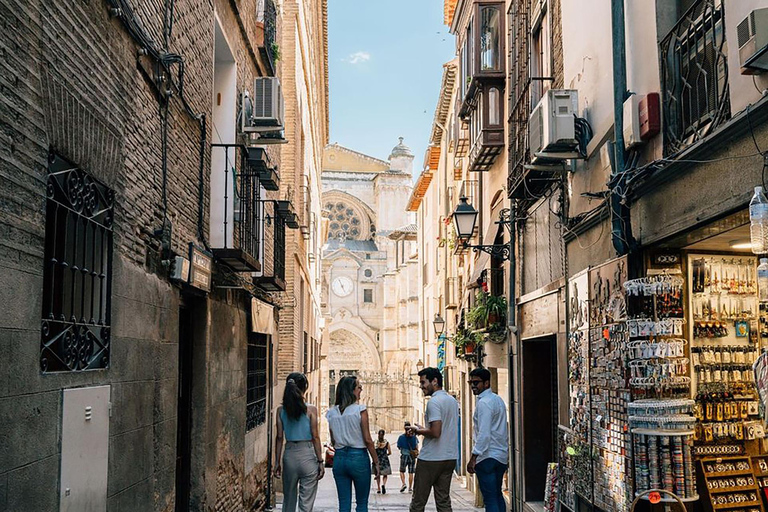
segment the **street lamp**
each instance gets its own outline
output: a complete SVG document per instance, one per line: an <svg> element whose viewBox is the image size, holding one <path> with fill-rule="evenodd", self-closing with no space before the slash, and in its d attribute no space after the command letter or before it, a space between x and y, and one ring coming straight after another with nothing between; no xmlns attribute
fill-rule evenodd
<svg viewBox="0 0 768 512"><path fill-rule="evenodd" d="M471 245L467 242L473 234L478 214L478 212L473 206L469 204L466 197L462 196L453 214L458 239L460 240L464 248L471 248L476 251L483 251L495 258L509 261L512 255L512 241L508 244L492 245ZM513 228L510 210L505 208L499 212L499 219L496 223L507 227L512 235Z"/></svg>
<svg viewBox="0 0 768 512"><path fill-rule="evenodd" d="M458 238L465 242L472 236L475 226L478 214L478 212L472 205L468 204L468 200L466 196L461 196L459 204L453 214L456 229Z"/></svg>
<svg viewBox="0 0 768 512"><path fill-rule="evenodd" d="M438 312L436 313L433 322L434 330L437 337L443 334L445 327L445 321Z"/></svg>
<svg viewBox="0 0 768 512"><path fill-rule="evenodd" d="M419 372L424 368L424 364L422 360L420 359L419 359L416 364L417 372Z"/></svg>

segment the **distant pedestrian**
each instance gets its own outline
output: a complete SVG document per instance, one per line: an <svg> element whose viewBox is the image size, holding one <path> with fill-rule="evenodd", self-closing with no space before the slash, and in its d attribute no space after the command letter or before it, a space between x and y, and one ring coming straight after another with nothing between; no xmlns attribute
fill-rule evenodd
<svg viewBox="0 0 768 512"><path fill-rule="evenodd" d="M477 398L477 403L473 417L474 443L471 457L467 465L467 473L476 474L479 487L483 496L486 512L506 512L506 504L502 492L503 478L508 466L508 428L506 407L504 401L491 390L491 374L489 370L477 367L469 373L469 383L473 393Z"/></svg>
<svg viewBox="0 0 768 512"><path fill-rule="evenodd" d="M346 376L337 383L335 404L326 414L329 424L331 439L335 449L333 468L333 474L336 485L340 512L351 512L352 494L352 485L355 489L356 512L367 512L371 480L371 466L375 475L379 477L379 461L373 441L370 434L368 413L364 404L358 404L362 388L356 376Z"/></svg>
<svg viewBox="0 0 768 512"><path fill-rule="evenodd" d="M391 467L389 459L389 455L391 455L391 448L389 443L385 438L385 432L383 429L378 431L378 438L375 444L376 453L378 458L380 474L376 476L377 488L377 493L386 494L386 484L388 475L391 475ZM372 465L372 474L376 475L376 467Z"/></svg>
<svg viewBox="0 0 768 512"><path fill-rule="evenodd" d="M419 444L418 439L408 428L412 425L407 421L404 423L405 433L400 435L397 441L397 447L400 451L400 465L399 469L401 482L400 492L402 493L406 491L411 492L413 487L414 470L416 457L418 456L418 448ZM406 470L408 473L408 482L407 487L405 476Z"/></svg>
<svg viewBox="0 0 768 512"><path fill-rule="evenodd" d="M417 425L407 427L408 431L424 436L423 447L418 456L417 461L410 512L423 512L433 488L437 512L451 512L450 486L458 455L458 421L459 409L457 400L442 389L442 375L437 368L427 367L419 371L420 385L424 395L431 397L427 404L425 417L428 424L427 428Z"/></svg>
<svg viewBox="0 0 768 512"><path fill-rule="evenodd" d="M304 397L308 384L306 376L301 373L290 373L287 378L282 404L277 411L275 453L276 462L275 476L280 478L282 474L284 499L283 512L293 512L297 510L297 504L299 512L312 512L317 492L318 480L324 477L324 468L318 429L318 412L315 406L306 404ZM285 452L281 462L284 439L285 441Z"/></svg>

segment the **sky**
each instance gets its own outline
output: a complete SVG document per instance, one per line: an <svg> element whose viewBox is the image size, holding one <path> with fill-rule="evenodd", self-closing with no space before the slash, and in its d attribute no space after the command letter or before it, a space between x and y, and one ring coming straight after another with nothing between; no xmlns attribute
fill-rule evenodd
<svg viewBox="0 0 768 512"><path fill-rule="evenodd" d="M441 83L443 64L451 60L455 53L455 40L443 23L443 0L329 0L330 138L330 142L385 160L401 136L415 154L414 169L420 170L430 134Z"/></svg>

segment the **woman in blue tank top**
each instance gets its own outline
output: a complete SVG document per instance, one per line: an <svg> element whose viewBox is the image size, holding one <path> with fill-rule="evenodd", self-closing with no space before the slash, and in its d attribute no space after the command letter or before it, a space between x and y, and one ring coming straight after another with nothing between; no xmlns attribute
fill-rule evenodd
<svg viewBox="0 0 768 512"><path fill-rule="evenodd" d="M318 480L324 476L324 468L318 431L318 415L316 406L306 404L304 397L309 382L304 374L296 372L288 375L282 404L277 410L275 455L276 459L275 475L279 479L282 475L284 500L282 511L287 512L295 512L297 508L301 512L312 512L317 490ZM281 460L285 442L285 453Z"/></svg>

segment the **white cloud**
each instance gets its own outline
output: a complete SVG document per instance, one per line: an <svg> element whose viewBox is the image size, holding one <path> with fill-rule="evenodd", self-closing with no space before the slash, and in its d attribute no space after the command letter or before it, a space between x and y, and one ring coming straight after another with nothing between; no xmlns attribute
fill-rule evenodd
<svg viewBox="0 0 768 512"><path fill-rule="evenodd" d="M346 59L343 59L343 61L353 65L369 61L371 57L370 53L363 51L359 51L349 55Z"/></svg>

